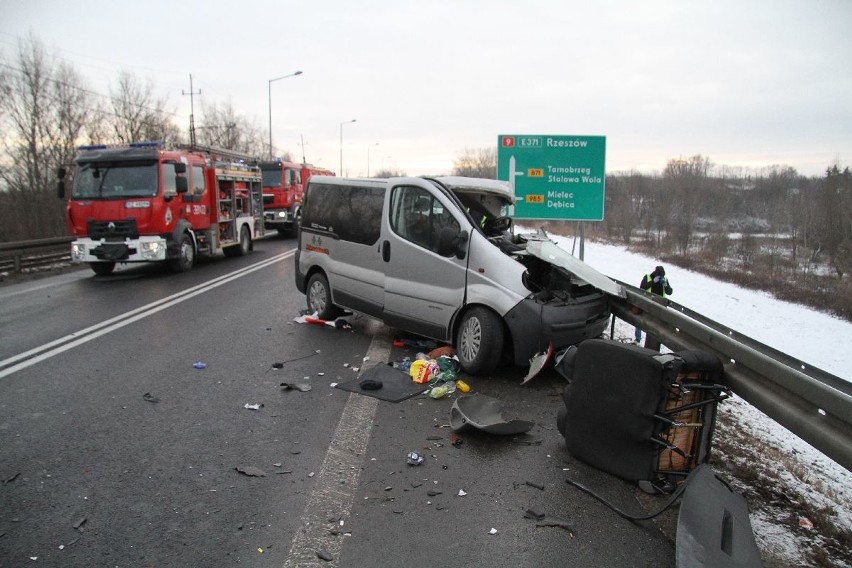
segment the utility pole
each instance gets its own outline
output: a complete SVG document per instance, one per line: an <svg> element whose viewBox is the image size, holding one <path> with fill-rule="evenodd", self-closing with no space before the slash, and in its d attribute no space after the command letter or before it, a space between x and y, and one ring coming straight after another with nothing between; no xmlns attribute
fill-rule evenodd
<svg viewBox="0 0 852 568"><path fill-rule="evenodd" d="M192 74L190 74L190 91L187 93L182 90L182 95L189 95L191 102L190 127L190 145L194 147L196 144L196 140L194 118L194 95L201 95L201 90L199 89L196 93L193 89L193 81Z"/></svg>

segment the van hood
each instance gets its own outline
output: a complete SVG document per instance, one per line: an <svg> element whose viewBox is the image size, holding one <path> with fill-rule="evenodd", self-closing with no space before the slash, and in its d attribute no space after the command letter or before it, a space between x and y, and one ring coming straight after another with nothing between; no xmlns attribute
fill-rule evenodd
<svg viewBox="0 0 852 568"><path fill-rule="evenodd" d="M559 247L551 241L542 239L535 235L524 235L528 240L525 249L527 253L553 265L561 267L572 274L598 289L608 294L622 298L626 298L626 292L624 287Z"/></svg>
<svg viewBox="0 0 852 568"><path fill-rule="evenodd" d="M469 194L478 194L496 197L507 204L515 204L515 197L508 182L499 180L458 176L441 176L433 178L454 191L459 191Z"/></svg>

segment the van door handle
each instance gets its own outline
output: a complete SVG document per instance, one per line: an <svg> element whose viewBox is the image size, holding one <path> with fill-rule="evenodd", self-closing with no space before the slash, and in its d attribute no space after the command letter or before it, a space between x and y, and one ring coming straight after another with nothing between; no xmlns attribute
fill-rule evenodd
<svg viewBox="0 0 852 568"><path fill-rule="evenodd" d="M382 244L382 257L385 262L389 262L390 258L390 242L386 240Z"/></svg>

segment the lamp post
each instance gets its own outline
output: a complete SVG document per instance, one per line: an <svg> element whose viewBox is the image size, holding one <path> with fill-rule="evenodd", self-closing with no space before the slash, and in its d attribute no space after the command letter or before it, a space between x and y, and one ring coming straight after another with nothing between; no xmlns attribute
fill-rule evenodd
<svg viewBox="0 0 852 568"><path fill-rule="evenodd" d="M343 177L343 128L344 124L347 124L356 122L356 119L350 119L352 120L341 122L340 125L340 176Z"/></svg>
<svg viewBox="0 0 852 568"><path fill-rule="evenodd" d="M283 76L268 80L268 94L269 116L269 147L268 152L270 159L272 156L272 119L271 112L272 114L271 95L271 84L276 81L291 77L297 76L302 74L301 70L296 71L296 72Z"/></svg>
<svg viewBox="0 0 852 568"><path fill-rule="evenodd" d="M370 154L371 146L368 146L367 151L367 176L369 179L370 175ZM373 146L377 146L381 143L377 142L372 145Z"/></svg>

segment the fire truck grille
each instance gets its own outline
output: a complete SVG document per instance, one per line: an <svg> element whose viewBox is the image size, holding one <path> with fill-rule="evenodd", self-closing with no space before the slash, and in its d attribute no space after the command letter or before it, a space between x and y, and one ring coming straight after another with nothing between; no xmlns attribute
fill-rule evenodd
<svg viewBox="0 0 852 568"><path fill-rule="evenodd" d="M100 221L88 220L88 236L93 239L122 240L129 238L133 239L138 238L139 234L135 218L116 221Z"/></svg>
<svg viewBox="0 0 852 568"><path fill-rule="evenodd" d="M274 196L272 195L265 195L267 194L263 195L263 204L266 205L272 204L274 200Z"/></svg>

